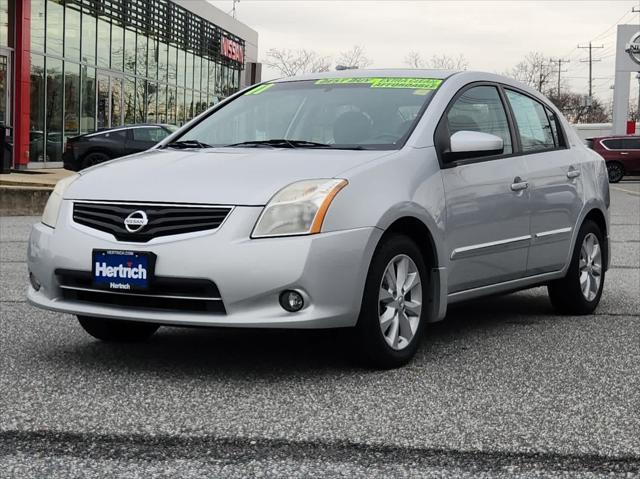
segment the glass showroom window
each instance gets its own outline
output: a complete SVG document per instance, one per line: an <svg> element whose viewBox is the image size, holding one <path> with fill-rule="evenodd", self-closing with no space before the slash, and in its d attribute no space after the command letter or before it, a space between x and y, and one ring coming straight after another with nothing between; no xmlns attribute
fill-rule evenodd
<svg viewBox="0 0 640 479"><path fill-rule="evenodd" d="M65 62L65 67L64 108L64 137L66 142L66 138L79 134L80 128L80 65L69 62Z"/></svg>
<svg viewBox="0 0 640 479"><path fill-rule="evenodd" d="M9 46L9 6L7 0L0 0L0 45Z"/></svg>
<svg viewBox="0 0 640 479"><path fill-rule="evenodd" d="M63 61L49 57L46 60L46 138L45 157L46 161L57 162L62 161L63 123Z"/></svg>
<svg viewBox="0 0 640 479"><path fill-rule="evenodd" d="M177 108L177 112L176 125L180 125L184 124L185 120L185 105L184 101L185 95L184 89L178 87L177 92L177 98L176 102Z"/></svg>
<svg viewBox="0 0 640 479"><path fill-rule="evenodd" d="M166 123L167 121L166 109L167 99L167 86L164 84L159 84L158 88L157 99L157 112L156 121L159 123Z"/></svg>
<svg viewBox="0 0 640 479"><path fill-rule="evenodd" d="M81 37L82 61L92 65L96 65L96 46L97 24L97 19L93 16L84 12L82 15L82 32Z"/></svg>
<svg viewBox="0 0 640 479"><path fill-rule="evenodd" d="M65 9L65 18L64 35L65 39L64 44L64 53L65 59L70 59L76 61L80 61L81 16L79 11L69 5Z"/></svg>
<svg viewBox="0 0 640 479"><path fill-rule="evenodd" d="M160 42L158 44L158 80L162 82L167 82L168 65L168 47L166 43Z"/></svg>
<svg viewBox="0 0 640 479"><path fill-rule="evenodd" d="M97 38L97 66L105 68L109 68L110 64L110 44L111 32L110 34L111 25L106 19L101 18L98 19Z"/></svg>
<svg viewBox="0 0 640 479"><path fill-rule="evenodd" d="M158 59L158 51L157 40L153 38L149 38L148 43L148 52L147 56L148 60L148 66L147 77L154 80L157 79Z"/></svg>
<svg viewBox="0 0 640 479"><path fill-rule="evenodd" d="M45 14L46 8L46 0L31 0L31 50L35 51L44 52L45 46L45 22L46 18Z"/></svg>
<svg viewBox="0 0 640 479"><path fill-rule="evenodd" d="M126 29L124 37L124 69L125 73L129 74L134 75L136 71L136 34L133 30Z"/></svg>
<svg viewBox="0 0 640 479"><path fill-rule="evenodd" d="M136 48L136 74L140 76L147 76L147 37L138 33L137 37Z"/></svg>
<svg viewBox="0 0 640 479"><path fill-rule="evenodd" d="M45 97L45 64L43 55L31 55L30 78L30 161L44 161L44 139Z"/></svg>
<svg viewBox="0 0 640 479"><path fill-rule="evenodd" d="M95 131L96 127L95 119L96 113L96 72L94 68L82 66L81 71L81 116L80 125L81 133L85 133Z"/></svg>
<svg viewBox="0 0 640 479"><path fill-rule="evenodd" d="M136 99L135 90L136 84L135 79L130 77L126 77L125 80L124 107L125 108L124 119L125 124L131 124L135 123L135 97Z"/></svg>
<svg viewBox="0 0 640 479"><path fill-rule="evenodd" d="M148 82L147 87L147 95L146 99L147 105L147 110L146 123L157 123L157 99L158 87L157 83L152 82Z"/></svg>
<svg viewBox="0 0 640 479"><path fill-rule="evenodd" d="M123 71L124 53L124 29L120 26L113 23L111 33L111 69L119 71Z"/></svg>
<svg viewBox="0 0 640 479"><path fill-rule="evenodd" d="M47 4L46 21L46 53L61 56L63 55L63 36L64 14L64 8L61 3L61 0L48 0Z"/></svg>

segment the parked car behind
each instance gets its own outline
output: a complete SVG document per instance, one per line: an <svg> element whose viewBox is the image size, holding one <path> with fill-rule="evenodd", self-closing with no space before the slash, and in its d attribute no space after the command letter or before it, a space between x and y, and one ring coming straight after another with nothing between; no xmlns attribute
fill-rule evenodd
<svg viewBox="0 0 640 479"><path fill-rule="evenodd" d="M160 124L137 125L123 126L99 131L78 136L67 139L63 157L64 167L69 170L76 171L119 157L144 151L154 146L176 130L176 126Z"/></svg>
<svg viewBox="0 0 640 479"><path fill-rule="evenodd" d="M606 162L610 183L618 183L625 175L640 175L640 136L607 136L603 137L591 138L587 140L587 145L602 156Z"/></svg>

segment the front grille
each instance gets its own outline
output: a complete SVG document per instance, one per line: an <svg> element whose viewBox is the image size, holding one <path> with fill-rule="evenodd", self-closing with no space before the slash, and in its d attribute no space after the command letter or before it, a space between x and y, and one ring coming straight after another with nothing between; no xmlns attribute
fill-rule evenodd
<svg viewBox="0 0 640 479"><path fill-rule="evenodd" d="M134 309L179 312L196 312L222 314L226 313L217 285L209 280L201 279L163 277L155 277L149 289L142 292L123 292L97 289L93 286L91 272L59 269L55 273L62 292L63 299L90 303L94 305L118 306Z"/></svg>
<svg viewBox="0 0 640 479"><path fill-rule="evenodd" d="M117 240L133 242L146 242L154 238L185 233L217 229L222 223L231 211L231 207L217 207L185 205L139 204L75 202L73 213L74 222L97 230L112 234ZM135 232L128 231L125 226L125 220L132 212L141 211L145 213L148 220L147 224Z"/></svg>

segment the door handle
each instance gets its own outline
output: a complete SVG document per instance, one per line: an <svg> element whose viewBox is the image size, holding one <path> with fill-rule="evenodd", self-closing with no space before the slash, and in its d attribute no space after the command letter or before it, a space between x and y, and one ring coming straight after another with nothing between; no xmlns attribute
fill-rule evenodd
<svg viewBox="0 0 640 479"><path fill-rule="evenodd" d="M630 153L626 152L622 151L621 153L620 151L620 155L627 155Z"/></svg>
<svg viewBox="0 0 640 479"><path fill-rule="evenodd" d="M572 179L579 177L581 173L580 170L575 169L574 167L570 167L569 171L567 173L567 178Z"/></svg>
<svg viewBox="0 0 640 479"><path fill-rule="evenodd" d="M529 185L527 181L522 180L519 176L518 176L514 178L513 182L510 187L512 191L520 191L528 188Z"/></svg>

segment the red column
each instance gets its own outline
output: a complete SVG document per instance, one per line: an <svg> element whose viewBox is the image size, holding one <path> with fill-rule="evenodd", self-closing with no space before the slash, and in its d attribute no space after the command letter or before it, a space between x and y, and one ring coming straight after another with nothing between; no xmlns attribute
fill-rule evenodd
<svg viewBox="0 0 640 479"><path fill-rule="evenodd" d="M18 169L24 169L29 161L30 110L30 26L31 14L29 1L16 0L15 24L15 52L14 111L14 167Z"/></svg>

